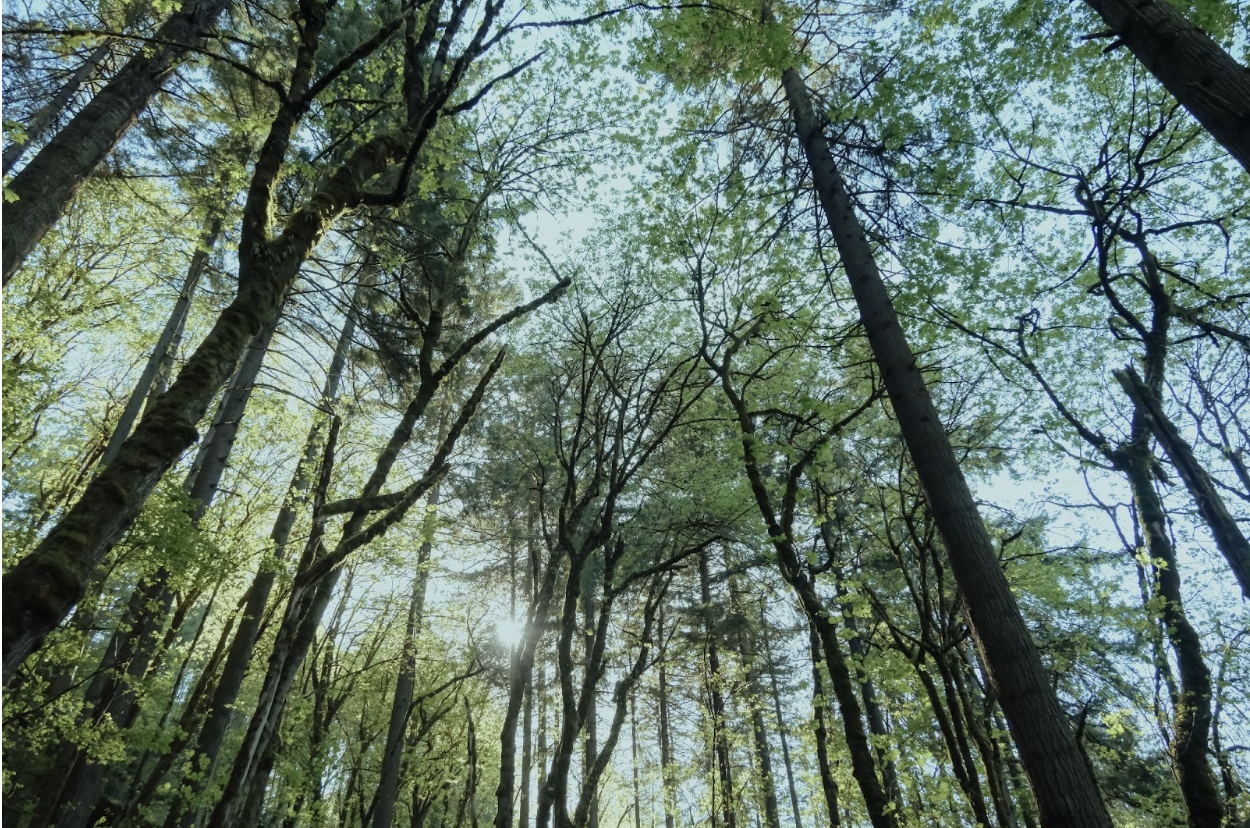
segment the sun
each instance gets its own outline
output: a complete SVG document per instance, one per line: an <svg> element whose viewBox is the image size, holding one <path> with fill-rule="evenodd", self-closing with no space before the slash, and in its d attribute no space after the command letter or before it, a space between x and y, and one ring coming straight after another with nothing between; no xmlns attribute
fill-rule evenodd
<svg viewBox="0 0 1250 828"><path fill-rule="evenodd" d="M515 647L521 643L525 630L525 622L511 618L504 618L496 621L496 634L499 641L507 647Z"/></svg>

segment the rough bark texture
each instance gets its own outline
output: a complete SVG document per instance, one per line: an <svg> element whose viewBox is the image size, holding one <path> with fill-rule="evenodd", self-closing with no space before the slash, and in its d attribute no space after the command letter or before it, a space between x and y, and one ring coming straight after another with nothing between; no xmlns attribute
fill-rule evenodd
<svg viewBox="0 0 1250 828"><path fill-rule="evenodd" d="M139 51L81 111L15 176L5 189L18 200L6 204L3 213L3 280L5 284L65 210L87 178L119 142L158 91L193 48L200 47L226 7L229 0L189 0L156 31L152 46Z"/></svg>
<svg viewBox="0 0 1250 828"><path fill-rule="evenodd" d="M1043 825L1056 828L1109 828L1111 821L1092 774L1080 751L1014 598L895 311L869 245L812 106L802 77L793 67L784 73L783 81L800 142L808 160L820 202L842 258L869 342L910 454L946 547L973 635L1014 736L1039 806Z"/></svg>
<svg viewBox="0 0 1250 828"><path fill-rule="evenodd" d="M1250 72L1235 60L1201 29L1191 23L1167 0L1086 0L1087 5L1100 15L1111 31L1156 78L1243 167L1250 173Z"/></svg>

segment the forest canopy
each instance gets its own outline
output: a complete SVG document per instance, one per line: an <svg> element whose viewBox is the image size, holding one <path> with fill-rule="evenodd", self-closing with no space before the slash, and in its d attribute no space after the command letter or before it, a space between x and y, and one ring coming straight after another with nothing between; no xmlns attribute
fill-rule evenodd
<svg viewBox="0 0 1250 828"><path fill-rule="evenodd" d="M844 3L453 0L43 0L7 3L3 13L3 822L24 828L148 827L847 828L1244 828L1250 825L1250 10L1244 0L1025 0Z"/></svg>

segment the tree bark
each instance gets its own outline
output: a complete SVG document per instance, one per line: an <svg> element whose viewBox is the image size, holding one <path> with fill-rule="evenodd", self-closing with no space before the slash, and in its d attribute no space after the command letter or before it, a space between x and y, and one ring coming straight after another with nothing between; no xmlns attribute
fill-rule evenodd
<svg viewBox="0 0 1250 828"><path fill-rule="evenodd" d="M869 342L908 449L947 550L973 636L1014 735L1046 828L1110 828L1111 821L1087 762L1082 757L1018 607L897 316L864 231L830 151L801 75L792 67L782 77L799 139L813 176L819 200L835 238Z"/></svg>
<svg viewBox="0 0 1250 828"><path fill-rule="evenodd" d="M227 5L229 0L187 0L156 32L150 47L140 50L76 116L23 167L6 188L8 194L17 196L17 201L6 204L2 219L3 231L2 278L5 285L75 197L85 180L114 148L172 74L193 49L201 47Z"/></svg>
<svg viewBox="0 0 1250 828"><path fill-rule="evenodd" d="M1223 554L1239 583L1244 597L1250 600L1250 543L1242 532L1187 442L1164 412L1157 396L1148 384L1139 377L1131 365L1127 370L1113 372L1143 418L1144 424L1164 449L1187 488L1201 516L1211 532L1218 548Z"/></svg>
<svg viewBox="0 0 1250 828"><path fill-rule="evenodd" d="M190 357L171 388L156 401L121 448L116 461L98 475L43 541L5 576L3 583L3 681L7 685L18 667L83 596L87 580L120 535L129 527L164 473L198 437L196 428L215 392L233 372L246 347L282 301L304 261L337 217L361 198L362 186L402 154L414 138L391 135L375 138L358 148L308 203L291 217L282 236L269 240L266 227L250 227L245 220L246 241L241 245L239 291L200 346ZM267 144L271 153L284 152L297 121L293 116L276 121Z"/></svg>
<svg viewBox="0 0 1250 828"><path fill-rule="evenodd" d="M777 665L774 659L768 635L763 638L767 669L769 673L771 696L779 734L783 761L786 771L789 797L795 828L803 828L788 737L777 675ZM761 624L766 619L761 603Z"/></svg>
<svg viewBox="0 0 1250 828"><path fill-rule="evenodd" d="M1175 652L1180 681L1179 691L1173 694L1172 740L1169 749L1176 778L1186 805L1189 828L1219 828L1223 822L1224 811L1216 778L1207 759L1211 717L1212 681L1203 657L1201 640L1185 614L1181 598L1181 583L1175 552L1167 532L1166 515L1154 487L1149 455L1146 446L1138 444L1123 448L1124 461L1122 467L1129 479L1141 529L1155 578L1155 594L1160 603L1160 619Z"/></svg>
<svg viewBox="0 0 1250 828"><path fill-rule="evenodd" d="M1114 35L1236 160L1250 173L1250 71L1235 60L1201 29L1190 22L1167 0L1086 0L1087 5L1099 14Z"/></svg>
<svg viewBox="0 0 1250 828"><path fill-rule="evenodd" d="M440 502L440 485L436 484L430 491L421 546L418 553L417 569L413 579L400 666L396 682L375 803L373 810L372 828L390 828L398 795L400 771L404 742L416 680L417 636L423 624L429 562L431 558L437 507Z"/></svg>
<svg viewBox="0 0 1250 828"><path fill-rule="evenodd" d="M699 569L701 608L704 624L705 645L713 748L720 790L720 794L712 808L721 807L723 828L736 828L736 804L725 717L725 703L721 684L722 680L719 655L714 636L715 633L710 616L713 607L710 587L709 554L706 548L699 552Z"/></svg>
<svg viewBox="0 0 1250 828"><path fill-rule="evenodd" d="M262 620L277 576L279 564L286 559L290 536L299 510L307 500L314 469L323 444L326 420L319 417L310 429L299 460L270 534L271 550L269 557L259 568L243 600L243 613L207 710L190 762L192 768L202 768L201 772L190 776L186 781L190 798L196 797L210 785L216 770L227 730L233 717L234 704L242 687L260 632ZM346 318L323 385L320 401L327 408L333 407L337 398L348 349L355 335L355 298L353 303ZM181 811L177 801L171 810L166 824L172 828ZM193 810L182 817L182 826L193 825L196 817Z"/></svg>
<svg viewBox="0 0 1250 828"><path fill-rule="evenodd" d="M658 688L659 732L661 771L661 782L663 790L663 803L665 819L665 828L675 828L676 802L676 784L673 778L673 762L671 738L666 661L667 641L665 637L664 613L662 607L658 613L657 628L657 639L660 643L661 654L658 660Z"/></svg>
<svg viewBox="0 0 1250 828"><path fill-rule="evenodd" d="M2 161L2 174L7 176L32 144L38 143L67 107L76 94L92 77L110 54L112 45L110 41L104 41L97 45L83 62L72 74L51 99L33 113L29 121L23 128L24 135L4 149Z"/></svg>
<svg viewBox="0 0 1250 828"><path fill-rule="evenodd" d="M110 438L100 462L104 466L110 465L117 457L122 445L130 434L142 410L154 402L161 374L167 372L175 349L184 329L189 308L200 278L206 268L210 254L220 234L221 218L214 216L208 223L199 246L194 253L178 298L161 334Z"/></svg>
<svg viewBox="0 0 1250 828"><path fill-rule="evenodd" d="M822 790L826 804L831 828L840 828L839 793L837 783L833 775L828 748L828 732L824 717L828 703L825 697L823 671L824 658L821 652L820 640L814 624L809 622L809 645L812 669L814 737Z"/></svg>

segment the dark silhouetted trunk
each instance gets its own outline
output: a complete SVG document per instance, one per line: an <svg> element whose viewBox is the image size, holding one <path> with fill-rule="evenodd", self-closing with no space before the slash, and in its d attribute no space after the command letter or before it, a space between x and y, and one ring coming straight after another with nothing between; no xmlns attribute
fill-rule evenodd
<svg viewBox="0 0 1250 828"><path fill-rule="evenodd" d="M994 548L902 328L841 175L836 166L801 75L793 67L783 73L783 83L818 196L838 248L868 338L902 434L948 554L973 636L1014 736L1046 828L1110 828L1111 822L1091 770L1082 756L1001 567Z"/></svg>
<svg viewBox="0 0 1250 828"><path fill-rule="evenodd" d="M660 609L657 622L657 638L663 651L658 661L658 687L659 733L661 772L661 780L663 791L663 803L665 818L665 828L675 828L676 804L676 784L673 778L673 762L671 738L666 660L667 640L665 636L664 613Z"/></svg>
<svg viewBox="0 0 1250 828"><path fill-rule="evenodd" d="M834 778L828 750L828 732L825 720L828 703L825 696L823 670L824 659L821 649L819 637L813 624L809 624L809 643L812 669L814 736L821 785L829 817L831 828L840 828L839 793L836 779Z"/></svg>
<svg viewBox="0 0 1250 828"><path fill-rule="evenodd" d="M182 336L189 308L200 278L207 266L210 254L220 234L222 220L215 216L208 224L200 246L194 253L178 299L111 436L100 462L104 466L110 465L116 458L124 442L131 432L140 414L164 389L164 378L169 376L175 351Z"/></svg>
<svg viewBox="0 0 1250 828"><path fill-rule="evenodd" d="M123 137L171 75L193 50L201 47L227 5L229 0L188 0L157 30L150 46L138 51L69 123L30 160L6 187L7 194L18 198L3 210L3 284L7 283L51 227L55 224L86 180Z"/></svg>
<svg viewBox="0 0 1250 828"><path fill-rule="evenodd" d="M1235 60L1201 29L1190 22L1168 0L1086 0L1087 5L1099 14L1112 33L1241 165L1250 173L1250 71Z"/></svg>
<svg viewBox="0 0 1250 828"><path fill-rule="evenodd" d="M23 127L23 136L9 145L3 152L2 174L7 176L32 144L37 144L58 119L81 89L94 76L111 52L112 42L106 41L96 46L84 61L72 74L51 99L37 110Z"/></svg>
<svg viewBox="0 0 1250 828"><path fill-rule="evenodd" d="M708 694L714 756L718 783L718 794L712 805L713 810L720 807L723 828L736 828L736 795L734 790L732 768L725 717L725 703L721 685L722 681L719 654L714 637L715 633L710 616L713 607L710 587L709 556L707 549L702 549L699 555L699 566L701 609L704 621L704 628Z"/></svg>

